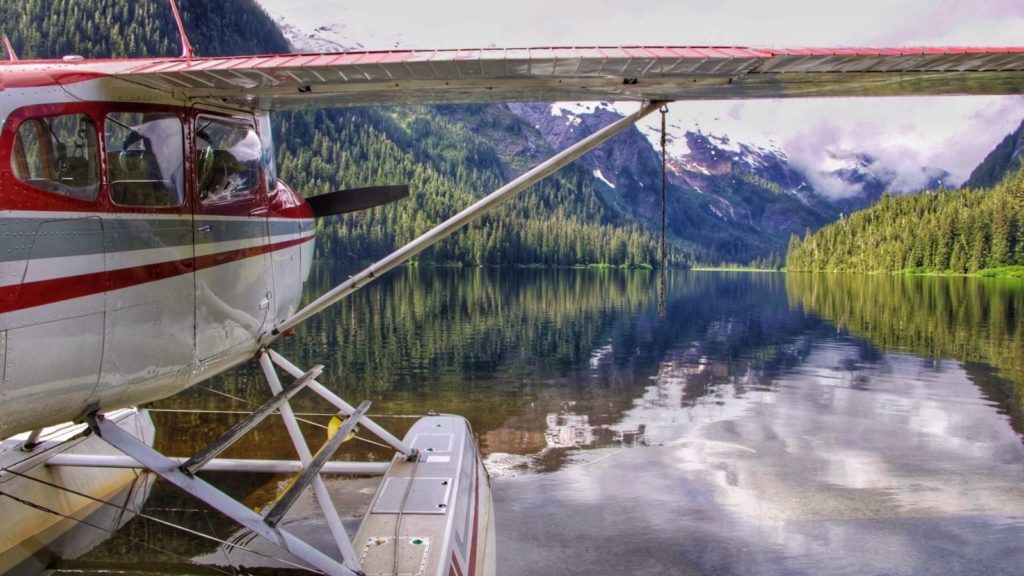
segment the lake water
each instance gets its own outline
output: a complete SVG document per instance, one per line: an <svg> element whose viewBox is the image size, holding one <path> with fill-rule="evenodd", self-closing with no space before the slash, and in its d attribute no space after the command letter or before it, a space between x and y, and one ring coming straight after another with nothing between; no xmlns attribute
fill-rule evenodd
<svg viewBox="0 0 1024 576"><path fill-rule="evenodd" d="M430 410L462 414L470 420L491 473L497 516L499 574L1024 574L1024 282L955 278L802 275L678 271L668 274L665 317L658 316L657 273L643 271L447 269L413 267L395 271L281 342L276 348L300 366L326 365L323 382L354 404L369 398L379 421L401 436L414 417ZM253 365L157 405L158 445L170 454L190 454L239 416L223 412L252 409L243 399L265 399L265 385ZM113 568L132 564L175 573L207 572L179 566L183 558L211 554L216 545L139 518L74 566ZM226 538L234 528L220 516L158 484L146 512ZM277 422L264 425L224 457L293 458L289 443ZM230 480L230 490L254 507L269 500L283 480L259 475ZM324 406L302 395L297 409L308 413L307 435L321 438ZM346 276L347 270L320 263L313 269L314 294ZM387 459L388 452L366 442L351 442L353 459Z"/></svg>

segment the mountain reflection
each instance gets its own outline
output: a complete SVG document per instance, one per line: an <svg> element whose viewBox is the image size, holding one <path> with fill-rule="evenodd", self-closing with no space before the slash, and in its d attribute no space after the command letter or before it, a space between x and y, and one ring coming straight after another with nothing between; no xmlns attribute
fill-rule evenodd
<svg viewBox="0 0 1024 576"><path fill-rule="evenodd" d="M497 511L504 530L498 565L543 548L548 565L564 567L563 574L635 573L640 558L650 573L717 574L1019 574L1024 528L1024 495L1020 487L1024 447L1008 423L1007 368L994 368L975 355L970 363L905 348L893 350L893 341L942 340L941 334L921 335L920 330L942 320L909 319L900 309L915 303L877 300L886 290L859 276L827 285L777 277L756 280L714 275L682 282L695 290L675 292L667 320L633 324L636 343L653 342L654 362L628 360L634 384L628 406L615 405L601 427L590 417L595 442L578 446L544 445L534 454L491 454ZM968 293L996 297L960 306L987 309L986 325L947 326L953 338L989 338L996 318L1012 318L1019 294L967 287ZM607 403L576 399L564 413L599 415ZM614 379L620 366L600 364L595 373ZM1014 351L981 341L976 349L990 347L1012 357ZM871 329L879 325L891 328L877 339ZM545 574L545 568L526 567L523 574ZM863 324L841 323L847 316L864 318ZM901 293L919 299L916 287ZM846 312L834 317L822 310Z"/></svg>

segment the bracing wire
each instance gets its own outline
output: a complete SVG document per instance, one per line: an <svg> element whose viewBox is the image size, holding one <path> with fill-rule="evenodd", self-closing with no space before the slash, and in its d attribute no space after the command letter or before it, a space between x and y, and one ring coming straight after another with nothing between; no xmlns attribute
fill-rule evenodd
<svg viewBox="0 0 1024 576"><path fill-rule="evenodd" d="M659 262L660 270L658 284L658 311L660 319L666 317L666 277L667 273L666 236L667 204L667 157L666 150L667 146L666 117L668 110L667 105L662 105L659 110L661 115L661 134L660 138L661 150L661 218L659 250Z"/></svg>
<svg viewBox="0 0 1024 576"><path fill-rule="evenodd" d="M76 518L40 504L14 495L4 491L0 491L0 495L33 509L81 524L113 536L121 538L133 543L142 545L180 560L189 564L193 564L191 559L153 544L121 534L113 530L95 524L83 519ZM234 573L212 566L200 566L212 572L234 576ZM111 506L120 507L111 503L104 503Z"/></svg>
<svg viewBox="0 0 1024 576"><path fill-rule="evenodd" d="M205 386L200 386L200 388L212 393L223 396L236 401L253 406L258 406L258 403ZM203 410L182 410L152 409L152 411L165 412L193 412L227 414L250 414L244 411L225 411ZM302 414L295 414L297 421L326 430L327 426L321 423L302 417ZM363 442L387 449L392 448L385 444L378 442L359 436L355 436L354 438ZM395 416L385 415L389 417L398 417L421 418L423 415L399 415ZM320 413L322 414L310 414L310 416L323 416L330 417L336 414ZM374 418L379 418L382 416L374 416Z"/></svg>
<svg viewBox="0 0 1024 576"><path fill-rule="evenodd" d="M412 464L413 468L401 502L395 524L394 539L394 550L392 576L398 576L399 572L399 563L400 557L399 552L399 548L401 528L405 507L410 493L416 478L418 470L419 458L417 457Z"/></svg>

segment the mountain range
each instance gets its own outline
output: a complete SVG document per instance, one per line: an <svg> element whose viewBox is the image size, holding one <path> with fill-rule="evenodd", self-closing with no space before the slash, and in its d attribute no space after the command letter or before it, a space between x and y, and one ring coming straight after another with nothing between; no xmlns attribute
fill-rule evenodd
<svg viewBox="0 0 1024 576"><path fill-rule="evenodd" d="M666 124L666 170L669 230L677 239L700 246L722 260L740 262L783 253L790 235L819 227L848 213L870 206L895 184L900 175L880 167L878 160L865 153L830 153L828 165L818 174L808 174L790 162L787 152L775 144L763 145L734 141L727 135L688 130ZM648 125L633 128L580 160L590 170L605 195L639 221L656 222L660 214L661 158L660 128ZM508 108L542 134L547 142L558 150L572 144L623 115L622 106L609 103L558 103L550 104L509 104ZM921 167L922 180L930 188L941 186L949 174L938 168ZM845 194L834 196L817 191L812 182L826 178L843 187Z"/></svg>
<svg viewBox="0 0 1024 576"><path fill-rule="evenodd" d="M971 173L964 186L968 188L989 188L997 184L1009 173L1019 170L1024 162L1024 121L1014 132L1009 134L995 147Z"/></svg>

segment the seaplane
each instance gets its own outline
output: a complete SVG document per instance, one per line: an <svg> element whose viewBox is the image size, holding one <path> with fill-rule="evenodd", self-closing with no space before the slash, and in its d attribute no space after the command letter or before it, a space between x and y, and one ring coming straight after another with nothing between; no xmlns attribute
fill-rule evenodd
<svg viewBox="0 0 1024 576"><path fill-rule="evenodd" d="M323 366L298 367L273 349L283 335L663 106L691 100L1023 94L1024 48L775 48L673 46L497 48L196 57L172 0L183 48L180 56L166 58L21 60L5 37L7 57L0 65L0 439L0 573L41 571L43 551L63 545L74 554L83 547L66 542L67 524L105 515L119 518L139 507L141 479L157 476L227 516L301 568L330 575L400 574L461 575L494 574L497 541L488 479L468 422L455 415L425 415L400 439L368 417L369 402L354 406L317 381ZM316 219L383 204L408 195L407 186L383 186L304 197L277 178L271 128L272 111L289 108L549 100L635 100L638 110L551 157L302 307L299 301L312 263ZM270 397L193 456L166 455L153 448L153 424L143 407L252 360L259 363ZM262 510L251 510L203 477L210 470L295 474L288 488ZM279 415L295 446L296 460L220 459L220 454L269 415ZM324 482L325 475L379 475L382 480L354 535L348 532ZM339 415L325 443L314 451L303 437L289 400L304 389L318 395ZM330 545L318 547L282 521L302 492L310 491L322 510ZM337 461L334 455L358 425L395 450L389 463Z"/></svg>

